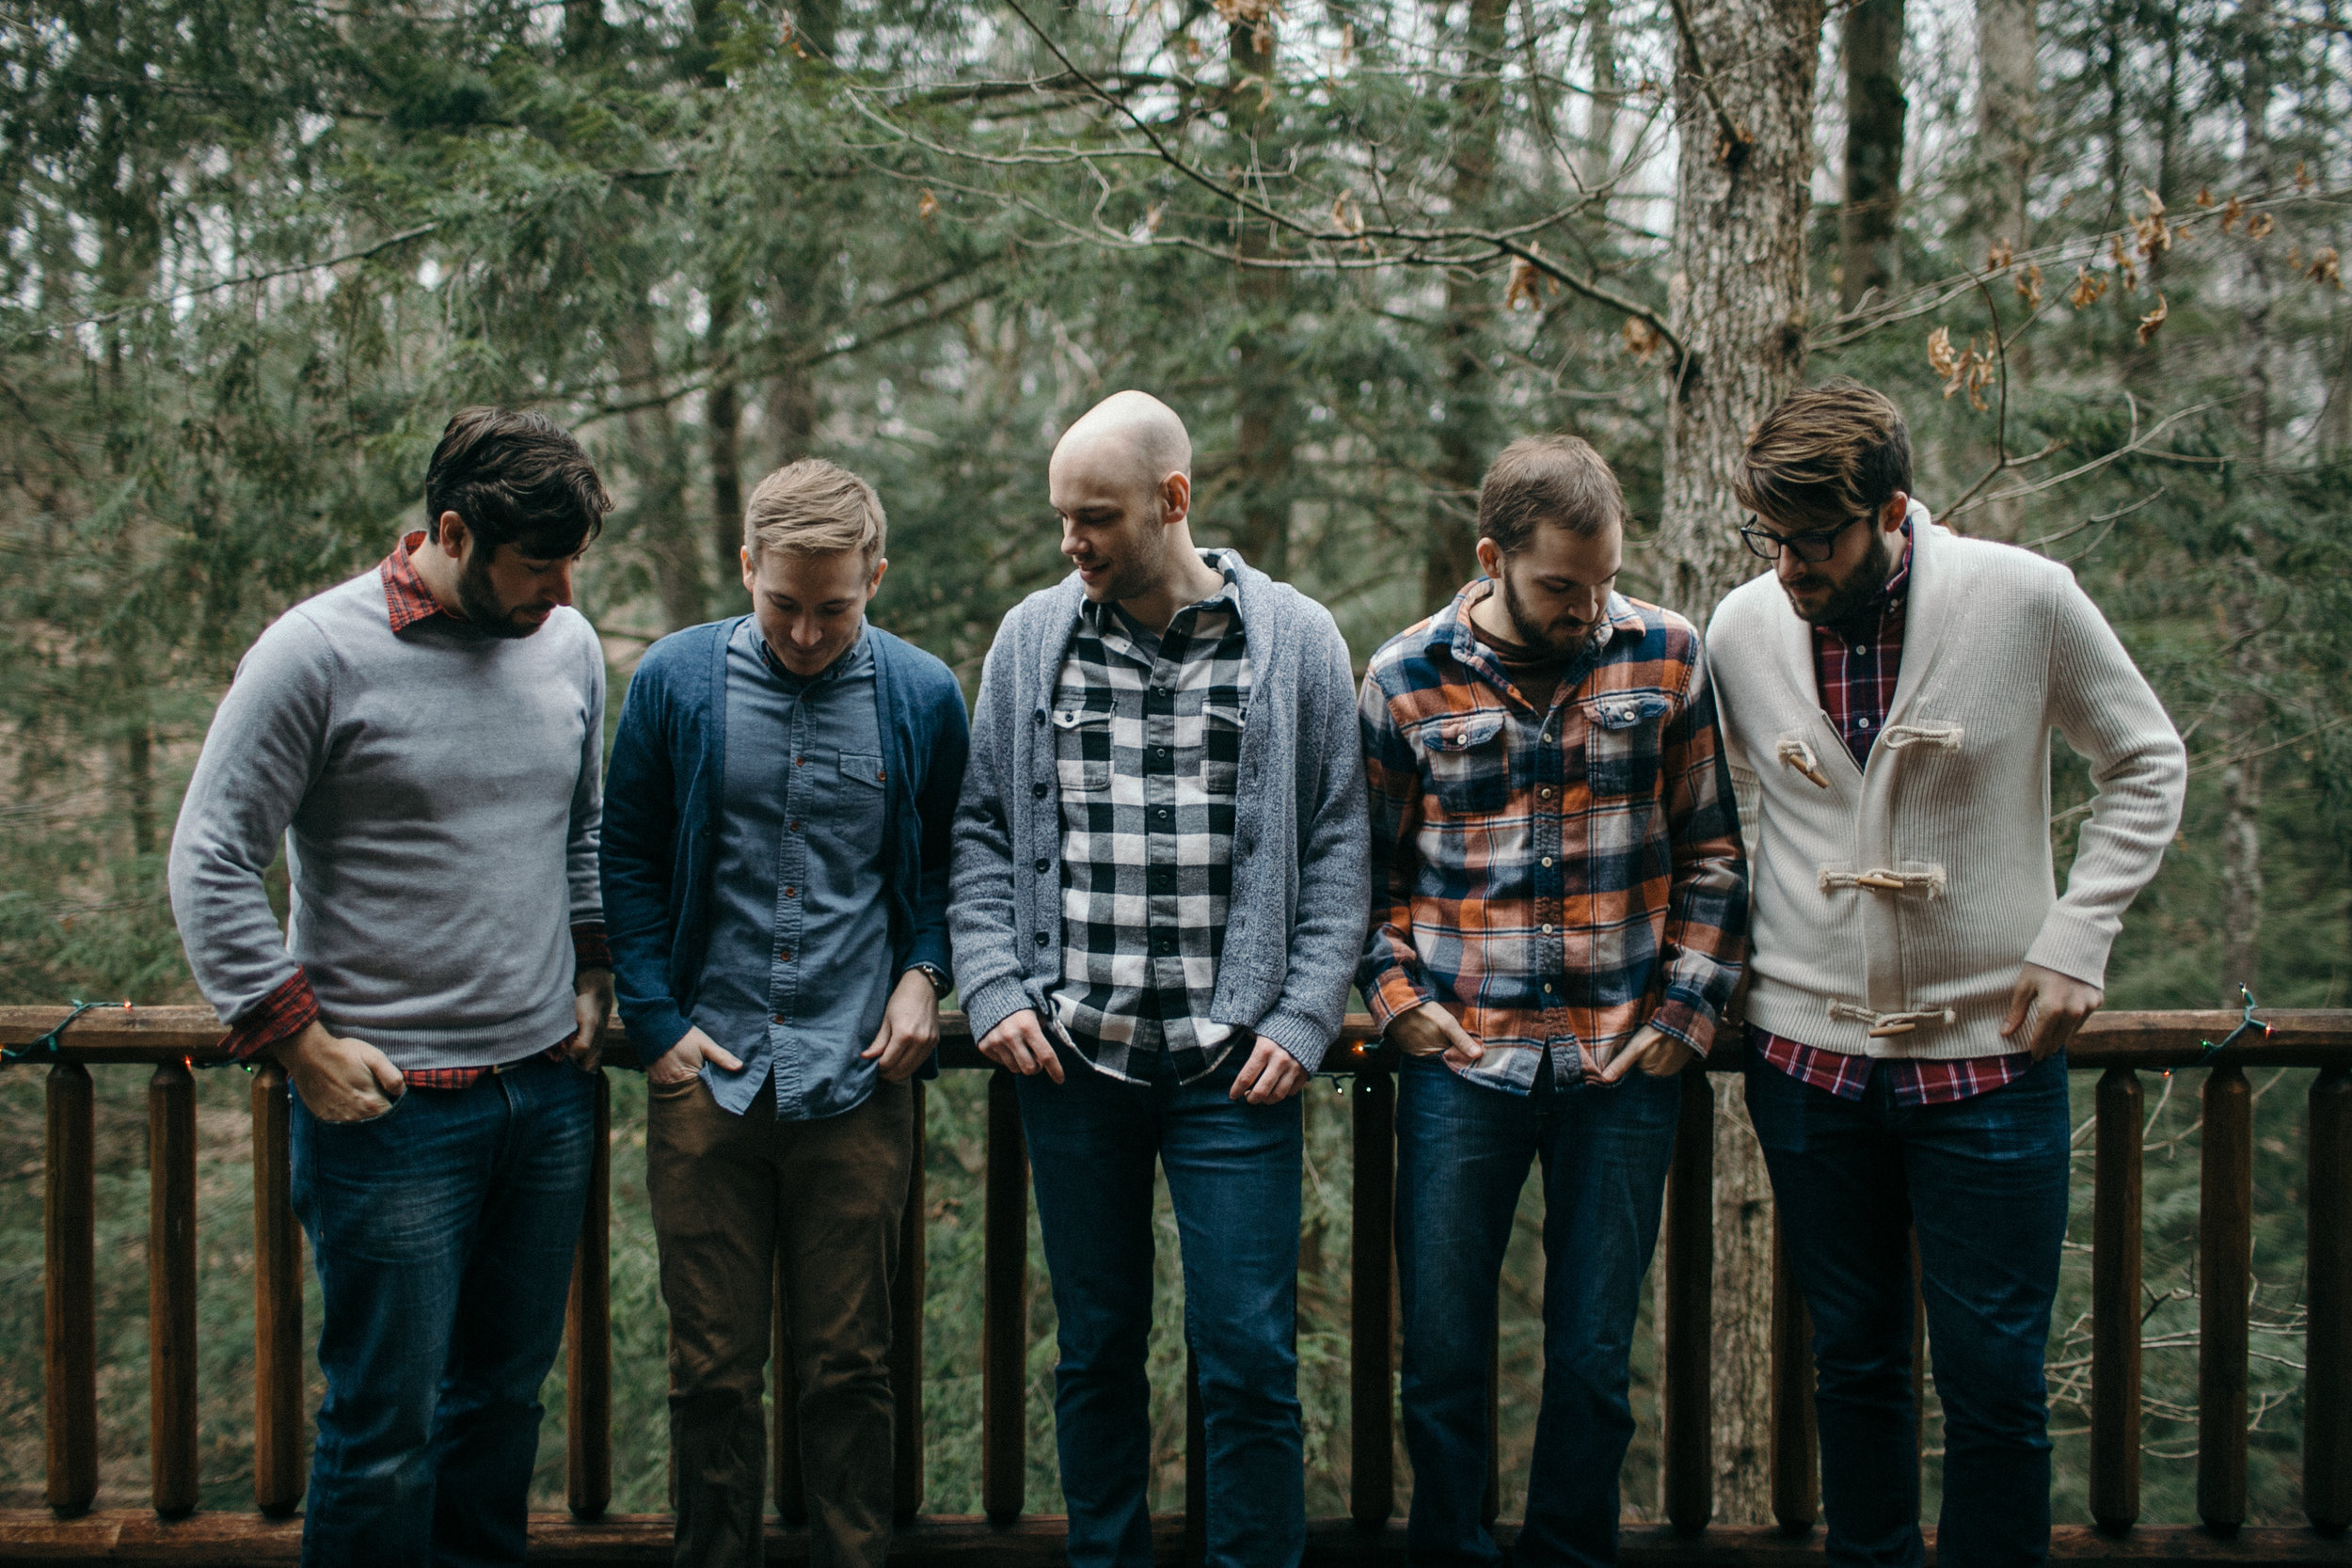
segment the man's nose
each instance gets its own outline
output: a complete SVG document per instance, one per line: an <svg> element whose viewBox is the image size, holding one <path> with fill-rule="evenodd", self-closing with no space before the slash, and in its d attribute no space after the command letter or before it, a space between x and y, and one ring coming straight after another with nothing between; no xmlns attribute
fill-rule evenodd
<svg viewBox="0 0 2352 1568"><path fill-rule="evenodd" d="M1065 529L1062 532L1058 546L1059 551L1066 556L1073 558L1081 546L1078 538L1073 530Z"/></svg>
<svg viewBox="0 0 2352 1568"><path fill-rule="evenodd" d="M789 628L788 636L796 646L813 649L821 644L823 634L821 626L810 620L794 620Z"/></svg>
<svg viewBox="0 0 2352 1568"><path fill-rule="evenodd" d="M568 607L574 603L574 563L568 561L560 563L556 569L553 596L556 604Z"/></svg>
<svg viewBox="0 0 2352 1568"><path fill-rule="evenodd" d="M1783 546L1774 562L1775 576L1785 584L1805 575L1812 563L1804 561L1793 547Z"/></svg>

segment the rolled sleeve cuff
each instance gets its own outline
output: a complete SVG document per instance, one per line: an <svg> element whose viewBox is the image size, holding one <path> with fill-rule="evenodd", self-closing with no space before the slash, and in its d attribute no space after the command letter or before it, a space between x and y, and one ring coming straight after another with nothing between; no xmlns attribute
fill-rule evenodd
<svg viewBox="0 0 2352 1568"><path fill-rule="evenodd" d="M222 1044L231 1061L246 1062L302 1031L320 1017L320 1008L306 972L298 967L294 974L232 1023Z"/></svg>
<svg viewBox="0 0 2352 1568"><path fill-rule="evenodd" d="M1364 991L1366 1004L1376 1027L1384 1032L1393 1019L1419 1006L1437 1000L1435 993L1426 987L1416 984L1400 965L1391 965L1380 971Z"/></svg>
<svg viewBox="0 0 2352 1568"><path fill-rule="evenodd" d="M1708 1054L1717 1029L1717 1017L1704 1004L1670 990L1661 1005L1649 1020L1650 1026L1684 1043L1701 1059Z"/></svg>
<svg viewBox="0 0 2352 1568"><path fill-rule="evenodd" d="M575 950L576 972L612 968L612 959L603 920L575 923L570 928Z"/></svg>

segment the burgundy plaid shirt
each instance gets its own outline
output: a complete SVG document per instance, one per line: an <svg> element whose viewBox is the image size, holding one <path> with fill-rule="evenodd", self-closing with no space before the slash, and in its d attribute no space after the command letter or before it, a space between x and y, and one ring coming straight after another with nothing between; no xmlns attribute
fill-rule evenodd
<svg viewBox="0 0 2352 1568"><path fill-rule="evenodd" d="M222 1041L231 1060L246 1061L302 1031L319 1017L319 1006L306 974L298 966L296 973L237 1022ZM465 617L438 604L422 582L411 560L411 552L424 542L422 530L409 532L377 568L385 590L391 629L397 634L437 614L462 621ZM582 922L572 927L578 970L610 968L612 962L602 922ZM493 1069L479 1068L417 1069L404 1073L406 1087L458 1089L469 1086ZM577 1030L544 1053L549 1059L560 1059L578 1037Z"/></svg>
<svg viewBox="0 0 2352 1568"><path fill-rule="evenodd" d="M1906 520L1901 559L1889 579L1876 634L1869 641L1853 641L1853 628L1837 630L1816 625L1812 629L1817 679L1825 714L1843 737L1858 768L1866 765L1895 693L1899 673L1911 552L1911 524ZM1884 1062L1895 1101L1906 1105L1950 1103L1996 1088L2018 1077L2032 1065L2029 1052L1948 1061L1892 1060ZM1751 1025L1751 1042L1768 1063L1806 1084L1847 1100L1860 1100L1878 1059L1813 1047Z"/></svg>

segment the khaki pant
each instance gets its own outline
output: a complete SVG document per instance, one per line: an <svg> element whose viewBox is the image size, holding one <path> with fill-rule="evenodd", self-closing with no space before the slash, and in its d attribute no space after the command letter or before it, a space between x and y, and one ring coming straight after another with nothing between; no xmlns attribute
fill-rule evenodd
<svg viewBox="0 0 2352 1568"><path fill-rule="evenodd" d="M762 1396L776 1279L783 1287L810 1526L812 1568L882 1568L889 1545L894 1506L893 1399L886 1362L893 1331L889 1295L911 1173L913 1086L884 1082L856 1109L817 1121L778 1121L771 1096L763 1093L741 1117L723 1110L700 1079L649 1091L647 1185L660 1248L661 1291L671 1315L670 1406L676 1519L674 1562L681 1568L754 1568L764 1562L762 1501L767 1458Z"/></svg>

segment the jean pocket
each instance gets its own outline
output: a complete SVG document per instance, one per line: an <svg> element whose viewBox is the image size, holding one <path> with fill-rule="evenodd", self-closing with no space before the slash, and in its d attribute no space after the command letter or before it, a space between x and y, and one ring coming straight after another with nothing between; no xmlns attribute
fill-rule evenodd
<svg viewBox="0 0 2352 1568"><path fill-rule="evenodd" d="M368 1117L342 1119L329 1119L311 1113L312 1119L320 1127L341 1129L355 1129L374 1127L386 1122L398 1113L409 1099L412 1091L405 1089L401 1094L393 1098L385 1111Z"/></svg>
<svg viewBox="0 0 2352 1568"><path fill-rule="evenodd" d="M664 1102L683 1100L703 1083L699 1073L674 1084L659 1084L648 1078L648 1097L650 1101Z"/></svg>

